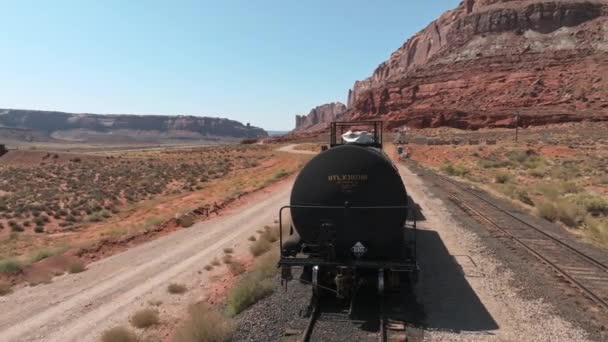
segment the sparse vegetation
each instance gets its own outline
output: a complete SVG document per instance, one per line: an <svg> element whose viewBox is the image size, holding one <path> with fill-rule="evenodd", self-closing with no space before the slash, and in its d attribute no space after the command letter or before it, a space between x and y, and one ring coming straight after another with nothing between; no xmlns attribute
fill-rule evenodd
<svg viewBox="0 0 608 342"><path fill-rule="evenodd" d="M137 336L134 332L127 328L123 327L115 327L102 332L101 342L140 342Z"/></svg>
<svg viewBox="0 0 608 342"><path fill-rule="evenodd" d="M159 318L159 314L158 310L154 309L143 309L138 311L131 317L130 321L133 326L137 328L144 329L154 325L158 324L160 320Z"/></svg>
<svg viewBox="0 0 608 342"><path fill-rule="evenodd" d="M469 174L470 170L464 166L460 165L454 165L449 163L444 165L441 169L447 174L453 176L463 177Z"/></svg>
<svg viewBox="0 0 608 342"><path fill-rule="evenodd" d="M250 244L249 249L252 255L256 257L261 255L265 253L271 249L271 243L267 241L269 240L264 239L260 239Z"/></svg>
<svg viewBox="0 0 608 342"><path fill-rule="evenodd" d="M261 299L269 295L274 291L273 276L277 273L276 264L278 256L275 254L269 254L259 259L256 263L253 270L242 278L229 292L227 302L228 310L231 315L235 315L241 312Z"/></svg>
<svg viewBox="0 0 608 342"><path fill-rule="evenodd" d="M233 260L232 262L227 265L229 270L232 275L237 276L245 272L246 269L244 264L241 261L237 260Z"/></svg>
<svg viewBox="0 0 608 342"><path fill-rule="evenodd" d="M182 294L186 292L187 291L187 287L185 285L177 283L172 283L168 285L167 291L171 294Z"/></svg>
<svg viewBox="0 0 608 342"><path fill-rule="evenodd" d="M225 248L224 247L223 252L227 254L231 254L234 253L234 249L232 248Z"/></svg>
<svg viewBox="0 0 608 342"><path fill-rule="evenodd" d="M488 132L468 132L454 131L448 139L442 129L441 139L455 140L460 135L466 136L468 140L484 140L480 137L495 139L504 134L496 143L479 146L454 145L420 146L413 150L412 159L416 162L439 169L444 173L465 178L470 182L477 182L484 186L503 194L515 202L535 207L535 213L546 219L577 230L582 234L592 240L608 247L605 230L608 218L608 140L602 132L608 127L604 124L600 129L596 124L573 124L573 127L544 127L520 132L520 142L513 142L507 131L495 130ZM428 135L439 134L429 129Z"/></svg>
<svg viewBox="0 0 608 342"><path fill-rule="evenodd" d="M15 259L10 258L8 259L0 260L0 273L7 274L16 274L21 272L22 270L22 264L18 261Z"/></svg>
<svg viewBox="0 0 608 342"><path fill-rule="evenodd" d="M86 270L86 267L84 263L79 261L75 261L77 262L72 262L68 267L68 272L72 274L80 273Z"/></svg>
<svg viewBox="0 0 608 342"><path fill-rule="evenodd" d="M234 326L232 322L218 312L203 303L198 303L190 306L189 310L189 319L178 328L175 335L174 342L226 342L231 340L234 330Z"/></svg>

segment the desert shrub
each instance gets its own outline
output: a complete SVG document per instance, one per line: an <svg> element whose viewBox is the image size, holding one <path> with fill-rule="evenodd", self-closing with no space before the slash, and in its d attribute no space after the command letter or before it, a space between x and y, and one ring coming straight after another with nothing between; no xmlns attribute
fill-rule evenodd
<svg viewBox="0 0 608 342"><path fill-rule="evenodd" d="M175 342L226 342L232 340L234 329L233 323L228 319L208 306L202 303L197 303L189 307L189 319L177 328L174 339Z"/></svg>
<svg viewBox="0 0 608 342"><path fill-rule="evenodd" d="M80 273L86 270L85 264L79 261L78 261L71 263L68 267L68 272L72 274Z"/></svg>
<svg viewBox="0 0 608 342"><path fill-rule="evenodd" d="M2 281L0 281L0 296L4 296L11 293L12 291L10 283Z"/></svg>
<svg viewBox="0 0 608 342"><path fill-rule="evenodd" d="M114 327L103 332L101 338L101 342L137 342L140 340L135 333L129 329L124 327Z"/></svg>
<svg viewBox="0 0 608 342"><path fill-rule="evenodd" d="M214 266L210 264L208 264L204 266L204 268L206 271L210 271L212 270Z"/></svg>
<svg viewBox="0 0 608 342"><path fill-rule="evenodd" d="M279 231L278 226L272 226L274 227L269 226L265 226L264 229L263 233L261 234L260 238L266 240L271 243L273 243L279 240Z"/></svg>
<svg viewBox="0 0 608 342"><path fill-rule="evenodd" d="M446 164L441 167L442 171L449 175L461 177L466 175L470 173L470 172L466 167L458 165Z"/></svg>
<svg viewBox="0 0 608 342"><path fill-rule="evenodd" d="M259 239L250 245L249 248L251 254L256 257L261 255L265 253L271 249L271 244L268 240L264 239Z"/></svg>
<svg viewBox="0 0 608 342"><path fill-rule="evenodd" d="M586 213L585 210L578 205L567 200L561 200L556 203L557 217L559 221L572 228L576 227L583 222Z"/></svg>
<svg viewBox="0 0 608 342"><path fill-rule="evenodd" d="M555 165L550 169L549 173L552 178L566 180L576 177L581 175L580 171L575 163L563 163L560 165Z"/></svg>
<svg viewBox="0 0 608 342"><path fill-rule="evenodd" d="M278 180L279 179L283 178L289 175L289 172L283 169L281 169L281 170L275 173L273 177L273 178Z"/></svg>
<svg viewBox="0 0 608 342"><path fill-rule="evenodd" d="M608 246L608 219L601 219L593 218L588 216L585 220L584 224L585 228L585 232L594 240L598 242L604 246Z"/></svg>
<svg viewBox="0 0 608 342"><path fill-rule="evenodd" d="M233 260L232 262L228 264L228 268L231 274L235 276L239 275L245 272L246 269L244 264L241 261L237 260Z"/></svg>
<svg viewBox="0 0 608 342"><path fill-rule="evenodd" d="M234 253L234 249L232 248L224 248L223 251L224 253L229 254Z"/></svg>
<svg viewBox="0 0 608 342"><path fill-rule="evenodd" d="M229 264L233 262L234 261L233 256L229 254L225 254L222 258L222 262L225 264Z"/></svg>
<svg viewBox="0 0 608 342"><path fill-rule="evenodd" d="M595 216L604 215L608 215L608 201L602 197L585 193L577 195L574 199L575 203L585 208L586 211Z"/></svg>
<svg viewBox="0 0 608 342"><path fill-rule="evenodd" d="M581 191L581 187L577 184L573 182L569 181L564 181L566 182L562 182L558 183L558 186L561 193L566 194L573 194L577 193Z"/></svg>
<svg viewBox="0 0 608 342"><path fill-rule="evenodd" d="M149 327L155 325L159 323L159 314L158 310L152 309L143 309L138 311L131 317L130 321L133 326L141 329Z"/></svg>
<svg viewBox="0 0 608 342"><path fill-rule="evenodd" d="M182 294L186 292L187 291L187 287L185 285L176 283L172 283L168 285L167 291L171 294Z"/></svg>
<svg viewBox="0 0 608 342"><path fill-rule="evenodd" d="M507 160L497 160L483 159L478 162L479 166L480 166L485 169L496 168L504 168L509 166L512 164Z"/></svg>
<svg viewBox="0 0 608 342"><path fill-rule="evenodd" d="M23 226L22 225L18 223L15 223L11 225L11 231L14 232L23 232L24 230Z"/></svg>
<svg viewBox="0 0 608 342"><path fill-rule="evenodd" d="M16 274L21 272L22 270L22 266L20 262L15 259L11 258L8 259L0 260L0 273L9 274Z"/></svg>
<svg viewBox="0 0 608 342"><path fill-rule="evenodd" d="M520 163L524 163L530 156L530 154L526 151L510 151L507 155L508 159L514 162Z"/></svg>
<svg viewBox="0 0 608 342"><path fill-rule="evenodd" d="M214 258L211 263L211 265L216 266L222 265L221 264L221 263L219 259L218 258Z"/></svg>
<svg viewBox="0 0 608 342"><path fill-rule="evenodd" d="M543 178L547 174L547 170L545 168L541 167L537 167L537 168L530 169L528 172L529 175L536 178Z"/></svg>
<svg viewBox="0 0 608 342"><path fill-rule="evenodd" d="M552 222L558 219L557 209L553 202L543 200L537 203L536 204L537 212L539 216L547 220Z"/></svg>
<svg viewBox="0 0 608 342"><path fill-rule="evenodd" d="M55 254L54 251L45 248L43 249L42 249L33 254L31 258L30 257L31 262L36 262L50 257L54 255Z"/></svg>
<svg viewBox="0 0 608 342"><path fill-rule="evenodd" d="M504 184L510 182L512 177L511 176L509 173L505 172L500 172L495 175L495 182L500 184Z"/></svg>
<svg viewBox="0 0 608 342"><path fill-rule="evenodd" d="M265 297L271 294L274 290L274 283L273 278L277 270L276 266L278 255L274 254L269 254L264 257L259 259L255 265L253 271L242 278L229 292L227 300L227 304L228 312L232 315L236 315Z"/></svg>
<svg viewBox="0 0 608 342"><path fill-rule="evenodd" d="M34 228L34 232L37 233L43 233L44 231L44 226L37 226Z"/></svg>
<svg viewBox="0 0 608 342"><path fill-rule="evenodd" d="M248 240L253 242L257 240L255 236L253 235L249 237Z"/></svg>

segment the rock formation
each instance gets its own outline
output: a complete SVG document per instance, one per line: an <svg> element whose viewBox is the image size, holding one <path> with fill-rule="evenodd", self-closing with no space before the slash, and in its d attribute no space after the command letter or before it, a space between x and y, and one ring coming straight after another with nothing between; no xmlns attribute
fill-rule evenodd
<svg viewBox="0 0 608 342"><path fill-rule="evenodd" d="M267 133L263 129L243 124L237 121L221 118L199 117L194 116L128 115L73 114L61 112L22 110L0 109L0 126L5 132L10 130L6 128L33 131L59 140L112 142L173 140L177 139L214 140L228 138L236 139L266 137Z"/></svg>
<svg viewBox="0 0 608 342"><path fill-rule="evenodd" d="M296 115L296 126L295 131L316 131L325 128L327 123L338 119L346 110L346 106L342 103L336 102L334 103L325 104L316 107L311 110L308 115Z"/></svg>
<svg viewBox="0 0 608 342"><path fill-rule="evenodd" d="M344 120L361 119L384 119L391 128L406 125L413 127L429 127L448 126L471 129L513 125L514 116L519 113L522 125L530 125L587 120L608 120L608 0L465 0L455 9L447 12L408 40L390 56L389 60L379 65L369 78L356 82L348 95L348 110L343 116Z"/></svg>

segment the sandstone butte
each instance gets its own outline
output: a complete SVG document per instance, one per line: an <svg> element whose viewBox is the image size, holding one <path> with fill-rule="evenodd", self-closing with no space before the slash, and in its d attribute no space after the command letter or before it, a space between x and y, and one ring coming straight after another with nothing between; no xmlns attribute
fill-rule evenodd
<svg viewBox="0 0 608 342"><path fill-rule="evenodd" d="M409 127L418 128L446 126L465 129L477 129L487 127L513 127L516 113L520 115L520 125L525 126L567 122L608 120L608 0L465 0L456 8L447 12L409 39L384 62L378 66L369 78L356 82L349 92L347 105L336 103L320 106L312 110L308 116L297 116L295 133L303 134L325 129L331 120L384 120L389 128Z"/></svg>

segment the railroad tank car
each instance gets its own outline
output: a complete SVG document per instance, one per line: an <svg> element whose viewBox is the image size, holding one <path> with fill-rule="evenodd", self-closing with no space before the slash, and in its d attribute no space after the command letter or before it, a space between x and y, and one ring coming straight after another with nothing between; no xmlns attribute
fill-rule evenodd
<svg viewBox="0 0 608 342"><path fill-rule="evenodd" d="M291 235L285 239L281 233L281 256L279 264L282 268L283 280L291 280L291 267L304 267L302 280L311 282L314 290L319 288L332 289L341 297L357 289L346 288L344 284L357 284L359 279L376 273L379 291L383 290L385 276L402 272L416 273L418 269L415 258L415 241L408 240L406 232L406 222L408 218L408 196L399 172L388 156L382 150L382 121L331 123L331 140L329 146L309 161L296 178L291 192L290 205L281 209L289 209L292 224ZM371 125L371 133L364 132L339 134L337 130ZM349 134L355 137L348 139Z"/></svg>

